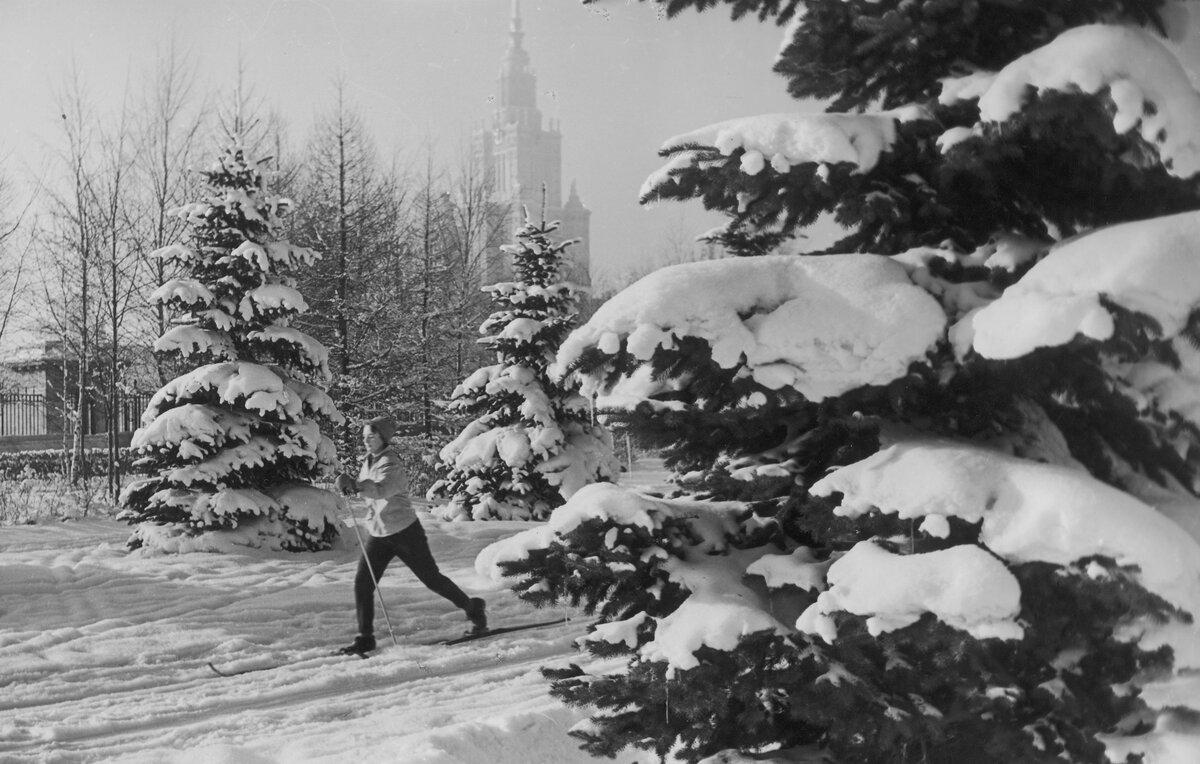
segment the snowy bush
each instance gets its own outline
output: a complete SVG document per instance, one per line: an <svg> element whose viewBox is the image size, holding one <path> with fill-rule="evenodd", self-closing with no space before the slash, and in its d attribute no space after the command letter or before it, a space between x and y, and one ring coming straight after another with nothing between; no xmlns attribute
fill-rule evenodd
<svg viewBox="0 0 1200 764"><path fill-rule="evenodd" d="M667 162L642 187L644 201L697 198L730 218L713 236L742 258L666 267L617 295L564 342L553 371L599 399L643 444L660 447L686 495L661 500L605 485L577 492L547 523L484 550L476 565L534 602L568 600L603 616L584 643L597 656L625 656L624 669L590 675L577 667L551 671L554 694L595 714L573 732L591 753L611 756L631 745L690 762L727 752L784 752L817 744L843 763L1136 761L1196 726L1200 704L1172 684L1200 667L1200 545L1183 529L1199 530L1200 399L1200 152L1193 135L1200 98L1158 33L1179 31L1161 2L1051 0L1008 3L729 0L737 16L750 12L787 28L776 66L795 96L832 99L831 108L882 112L772 115L731 120L669 139L661 151ZM846 234L828 251L808 251L798 237L825 215ZM710 0L663 0L669 14L716 5Z"/></svg>
<svg viewBox="0 0 1200 764"><path fill-rule="evenodd" d="M111 502L105 495L103 478L82 479L71 482L59 472L40 474L28 466L21 472L0 478L0 526L36 524L41 522L67 520L99 515L110 516L116 511ZM61 457L61 451L54 452Z"/></svg>
<svg viewBox="0 0 1200 764"><path fill-rule="evenodd" d="M112 499L104 494L103 477L72 481L68 479L71 455L60 449L0 453L0 525L31 524L48 520L61 520L99 514L110 516L118 511ZM109 457L107 449L92 448L83 450L82 455L89 465L87 475L105 476ZM129 475L134 455L129 448L119 448L117 453L122 473Z"/></svg>
<svg viewBox="0 0 1200 764"><path fill-rule="evenodd" d="M297 551L328 548L337 534L338 497L310 484L333 470L338 460L333 442L321 432L321 423L343 421L331 399L313 383L328 379L328 353L319 342L287 324L307 307L288 272L313 261L318 255L279 238L289 201L264 195L262 175L236 143L206 172L207 198L177 211L191 226L191 243L167 247L157 255L179 263L188 275L163 284L152 296L177 314L175 325L157 341L155 350L195 365L153 395L131 444L139 456L136 467L154 476L132 483L122 492L123 518L138 526L129 545L168 551L223 550L233 545L280 548Z"/></svg>
<svg viewBox="0 0 1200 764"><path fill-rule="evenodd" d="M558 280L568 242L553 243L548 236L557 229L557 223L535 225L529 219L516 235L517 243L503 248L512 254L515 281L499 283L487 288L498 308L481 326L481 343L495 352L498 363L476 370L454 390L448 408L455 413L473 417L459 435L439 452L439 478L427 491L430 500L447 500L435 513L444 519L541 519L586 484L612 478L617 469L611 436L603 426L593 421L590 403L577 393L577 385L551 380L547 370L560 343L574 322L578 287Z"/></svg>
<svg viewBox="0 0 1200 764"><path fill-rule="evenodd" d="M62 449L7 452L0 452L0 479L46 478L68 474L67 456ZM83 456L89 463L88 474L104 474L109 455L107 449L84 449ZM131 457L129 449L121 447L116 453L121 462L122 472L129 472Z"/></svg>

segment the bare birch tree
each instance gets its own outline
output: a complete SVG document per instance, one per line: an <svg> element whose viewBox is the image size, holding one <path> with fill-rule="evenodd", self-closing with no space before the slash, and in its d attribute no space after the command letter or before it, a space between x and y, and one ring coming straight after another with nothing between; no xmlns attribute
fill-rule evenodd
<svg viewBox="0 0 1200 764"><path fill-rule="evenodd" d="M102 322L97 331L104 344L95 351L102 368L95 369L94 400L103 404L107 437L106 479L109 498L115 499L120 489L121 471L118 457L121 397L124 373L136 331L130 320L143 300L142 282L139 276L140 255L134 222L137 218L133 205L135 147L129 109L123 107L112 129L99 131L98 169L89 180L89 190L95 207L98 293Z"/></svg>
<svg viewBox="0 0 1200 764"><path fill-rule="evenodd" d="M93 192L94 127L97 117L94 107L88 99L77 67L68 77L58 95L61 119L63 145L57 157L62 176L56 179L48 194L51 209L39 240L44 245L40 260L46 325L59 339L61 345L63 382L59 404L69 476L73 484L89 475L84 453L84 439L89 429L89 392L92 382L92 361L99 322L95 293L100 243L98 233L99 218Z"/></svg>
<svg viewBox="0 0 1200 764"><path fill-rule="evenodd" d="M184 222L171 212L190 198L189 191L194 183L189 168L198 151L205 124L204 117L206 102L197 92L195 66L176 47L173 41L159 56L155 68L148 76L148 83L139 111L141 118L136 165L138 184L143 194L138 215L134 221L137 239L134 246L143 265L144 287L146 295L170 278L167 261L153 254L162 248L181 241L185 229ZM170 318L163 303L148 304L152 320L151 335L160 336L167 330ZM174 376L174 372L163 367L163 360L154 355L158 386Z"/></svg>
<svg viewBox="0 0 1200 764"><path fill-rule="evenodd" d="M507 221L511 212L511 202L503 203L495 201L491 176L470 152L462 150L451 177L448 214L445 223L444 236L448 261L446 292L450 298L442 312L446 334L453 341L454 354L452 359L451 378L457 380L462 378L468 370L477 367L485 354L478 342L480 325L492 309L491 299L481 288L487 263L487 253L508 242L506 238Z"/></svg>
<svg viewBox="0 0 1200 764"><path fill-rule="evenodd" d="M449 195L443 184L443 173L434 170L432 151L428 149L425 159L425 166L411 206L407 233L410 257L410 283L415 299L411 310L415 319L412 350L410 402L422 435L430 436L440 429L436 417L435 403L445 398L453 387L447 387L448 379L441 369L447 357L443 329L445 295L451 272L445 233L452 217Z"/></svg>
<svg viewBox="0 0 1200 764"><path fill-rule="evenodd" d="M304 156L304 169L296 191L302 202L295 238L323 252L323 260L302 275L302 288L315 308L300 319L305 329L329 346L334 377L331 390L348 419L342 434L343 444L353 437L353 419L395 408L396 400L396 358L402 332L396 331L396 315L402 312L404 293L395 283L387 262L398 245L399 212L403 191L394 168L384 167L359 115L348 106L343 82L336 82L335 106L318 120Z"/></svg>
<svg viewBox="0 0 1200 764"><path fill-rule="evenodd" d="M9 175L0 173L0 340L2 340L14 323L29 308L23 299L28 273L28 260L34 239L27 223L30 211L37 196L37 188L29 194L23 205L17 206L17 191Z"/></svg>

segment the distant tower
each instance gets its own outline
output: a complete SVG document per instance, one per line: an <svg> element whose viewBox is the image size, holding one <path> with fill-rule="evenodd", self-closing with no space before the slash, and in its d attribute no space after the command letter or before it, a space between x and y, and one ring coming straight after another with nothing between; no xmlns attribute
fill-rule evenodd
<svg viewBox="0 0 1200 764"><path fill-rule="evenodd" d="M475 158L492 178L496 202L512 204L511 216L501 241L512 244L516 229L524 223L522 207L526 207L535 221L540 219L542 208L542 189L545 185L545 216L548 221L562 222L554 238L581 240L569 248L565 278L583 286L590 286L590 251L589 244L590 210L583 206L573 181L567 203L563 205L561 189L561 135L558 124L552 122L543 130L542 115L536 104L536 78L530 66L529 54L522 47L523 36L519 0L513 0L509 46L500 69L497 105L490 128L476 129L473 139ZM498 249L488 253L487 281L501 281L512 277L510 258Z"/></svg>

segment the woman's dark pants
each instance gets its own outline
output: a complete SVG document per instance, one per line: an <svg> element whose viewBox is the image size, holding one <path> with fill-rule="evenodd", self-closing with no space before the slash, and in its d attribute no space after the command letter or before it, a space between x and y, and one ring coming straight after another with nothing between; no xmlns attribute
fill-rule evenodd
<svg viewBox="0 0 1200 764"><path fill-rule="evenodd" d="M398 533L385 537L371 537L366 541L364 558L360 558L355 580L355 596L359 636L373 636L374 608L374 592L377 582L391 561L398 557L427 588L445 598L461 609L468 608L469 598L453 581L441 573L431 553L425 532L419 521L415 521Z"/></svg>

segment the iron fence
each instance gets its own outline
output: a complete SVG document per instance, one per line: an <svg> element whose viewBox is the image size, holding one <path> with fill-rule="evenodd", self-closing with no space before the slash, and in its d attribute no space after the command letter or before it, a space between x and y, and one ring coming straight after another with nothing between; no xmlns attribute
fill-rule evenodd
<svg viewBox="0 0 1200 764"><path fill-rule="evenodd" d="M0 393L0 435L39 435L49 433L47 415L44 395L32 393Z"/></svg>
<svg viewBox="0 0 1200 764"><path fill-rule="evenodd" d="M41 393L29 392L0 392L0 436L33 436L57 434L63 432L64 408L62 401ZM139 428L141 416L151 397L150 393L120 394L115 409L116 432L128 432ZM107 402L94 400L87 402L84 419L84 434L108 433Z"/></svg>

